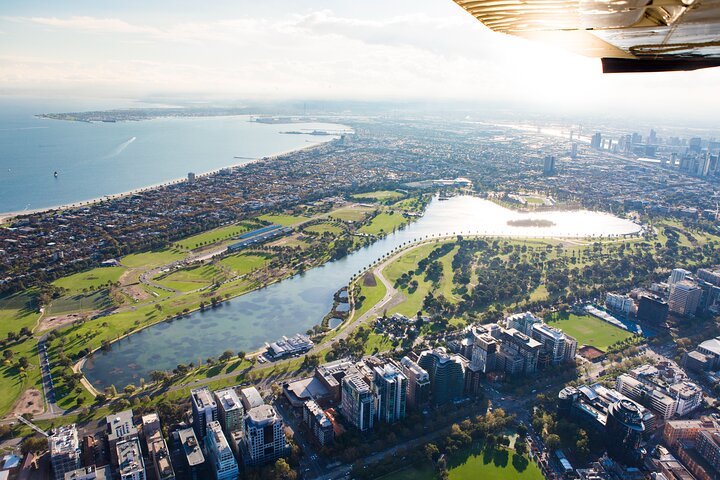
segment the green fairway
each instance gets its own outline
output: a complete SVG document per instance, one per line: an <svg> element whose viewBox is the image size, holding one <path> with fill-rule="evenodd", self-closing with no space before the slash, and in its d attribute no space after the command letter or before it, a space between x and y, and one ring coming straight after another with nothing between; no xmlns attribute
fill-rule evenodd
<svg viewBox="0 0 720 480"><path fill-rule="evenodd" d="M53 282L54 285L66 289L68 294L72 295L81 293L84 290L88 291L98 290L105 287L108 282L114 283L118 281L123 273L126 271L126 267L99 267L88 271L75 274L61 278Z"/></svg>
<svg viewBox="0 0 720 480"><path fill-rule="evenodd" d="M241 253L237 254L229 255L220 260L219 264L233 271L237 275L244 275L255 269L262 267L272 258L272 255L264 253Z"/></svg>
<svg viewBox="0 0 720 480"><path fill-rule="evenodd" d="M396 200L404 197L405 195L401 193L396 191L383 190L381 191L369 192L352 195L353 198L363 200L383 201L390 200Z"/></svg>
<svg viewBox="0 0 720 480"><path fill-rule="evenodd" d="M382 212L375 216L368 225L363 226L359 230L360 232L374 235L383 234L387 234L407 223L405 218L399 213L392 213Z"/></svg>
<svg viewBox="0 0 720 480"><path fill-rule="evenodd" d="M308 219L308 217L300 216L296 216L284 214L266 214L258 217L258 219L280 225L287 226L295 224L304 221Z"/></svg>
<svg viewBox="0 0 720 480"><path fill-rule="evenodd" d="M241 222L241 223L212 230L177 241L175 244L184 249L194 249L204 245L208 245L231 238L246 232L256 229L261 228L261 225L254 222Z"/></svg>
<svg viewBox="0 0 720 480"><path fill-rule="evenodd" d="M595 317L588 315L579 316L571 313L569 314L554 313L545 319L551 326L559 328L569 335L573 337L578 341L578 345L591 345L605 352L608 347L616 342L632 337L634 334L614 326Z"/></svg>
<svg viewBox="0 0 720 480"><path fill-rule="evenodd" d="M342 227L333 223L329 222L324 222L306 227L302 231L321 235L327 232L333 235L340 235L344 231Z"/></svg>
<svg viewBox="0 0 720 480"><path fill-rule="evenodd" d="M353 206L351 207L346 207L338 209L330 213L330 217L333 218L345 221L349 221L356 222L364 220L368 213L374 209L369 207Z"/></svg>
<svg viewBox="0 0 720 480"><path fill-rule="evenodd" d="M8 332L13 332L18 333L24 326L32 330L39 316L35 295L31 289L26 291L0 297L0 337L6 338Z"/></svg>

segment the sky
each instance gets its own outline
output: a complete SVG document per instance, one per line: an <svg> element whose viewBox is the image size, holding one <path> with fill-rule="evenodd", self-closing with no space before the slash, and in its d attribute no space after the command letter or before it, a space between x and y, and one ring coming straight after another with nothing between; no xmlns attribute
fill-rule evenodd
<svg viewBox="0 0 720 480"><path fill-rule="evenodd" d="M600 61L490 31L450 0L230 0L86 1L3 0L0 10L0 95L35 97L156 98L271 100L287 99L504 102L510 105L527 105L553 112L587 111L623 114L639 112L668 119L714 119L720 105L720 68L691 72L602 75Z"/></svg>

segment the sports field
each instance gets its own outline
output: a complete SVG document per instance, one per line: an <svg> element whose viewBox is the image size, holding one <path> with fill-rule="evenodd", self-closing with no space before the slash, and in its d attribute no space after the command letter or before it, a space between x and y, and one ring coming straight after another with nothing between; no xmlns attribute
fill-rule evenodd
<svg viewBox="0 0 720 480"><path fill-rule="evenodd" d="M569 335L573 337L578 341L578 345L591 345L603 351L607 351L608 347L616 342L632 337L633 334L610 324L590 315L584 315L580 316L572 313L555 313L545 318L549 325L559 328Z"/></svg>

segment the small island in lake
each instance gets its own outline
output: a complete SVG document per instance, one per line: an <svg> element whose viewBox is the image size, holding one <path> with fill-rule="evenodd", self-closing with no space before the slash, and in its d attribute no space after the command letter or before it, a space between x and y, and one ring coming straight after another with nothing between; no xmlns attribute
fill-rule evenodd
<svg viewBox="0 0 720 480"><path fill-rule="evenodd" d="M548 227L555 226L555 223L549 220L543 219L522 219L518 220L511 220L507 221L507 225L515 227Z"/></svg>

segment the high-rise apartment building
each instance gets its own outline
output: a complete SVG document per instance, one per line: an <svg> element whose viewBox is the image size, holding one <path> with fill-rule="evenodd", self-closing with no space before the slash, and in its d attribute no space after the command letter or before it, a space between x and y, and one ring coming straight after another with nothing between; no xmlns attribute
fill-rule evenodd
<svg viewBox="0 0 720 480"><path fill-rule="evenodd" d="M202 442L207 432L207 424L213 421L217 421L218 416L217 404L214 399L211 392L208 387L205 386L191 390L191 399L193 415L193 426L198 437Z"/></svg>
<svg viewBox="0 0 720 480"><path fill-rule="evenodd" d="M672 285L680 282L691 276L691 272L687 270L681 268L677 268L672 270L671 274L668 279L668 284Z"/></svg>
<svg viewBox="0 0 720 480"><path fill-rule="evenodd" d="M374 368L374 391L377 403L376 411L378 420L389 423L393 423L404 418L406 414L406 404L408 384L408 379L397 366L389 363L382 366L378 366Z"/></svg>
<svg viewBox="0 0 720 480"><path fill-rule="evenodd" d="M534 324L542 324L543 320L529 312L525 312L508 316L506 319L506 324L508 329L514 329L526 335L531 336Z"/></svg>
<svg viewBox="0 0 720 480"><path fill-rule="evenodd" d="M77 469L81 466L81 452L77 430L75 424L59 427L53 430L52 434L48 439L48 444L50 452L50 460L54 480L64 480L65 473L73 471Z"/></svg>
<svg viewBox="0 0 720 480"><path fill-rule="evenodd" d="M167 445L163 437L159 417L155 412L142 417L142 429L146 444L150 461L152 462L156 480L173 480L175 476L171 463Z"/></svg>
<svg viewBox="0 0 720 480"><path fill-rule="evenodd" d="M341 407L342 413L349 423L356 428L361 431L372 429L374 424L375 410L375 403L373 394L371 388L360 375L356 374L346 375L342 380L342 400Z"/></svg>
<svg viewBox="0 0 720 480"><path fill-rule="evenodd" d="M432 402L437 405L448 403L463 396L465 385L465 366L459 356L455 355L448 355L444 349L438 348L438 349L425 351L421 353L418 364L428 372L430 378L432 397Z"/></svg>
<svg viewBox="0 0 720 480"><path fill-rule="evenodd" d="M256 465L272 462L286 454L286 441L284 433L284 424L282 419L271 405L262 404L248 410L244 420L244 441L243 448L245 464Z"/></svg>
<svg viewBox="0 0 720 480"><path fill-rule="evenodd" d="M612 293L607 293L606 298L605 305L607 309L613 312L618 313L626 317L630 315L632 308L634 304L633 300L629 296Z"/></svg>
<svg viewBox="0 0 720 480"><path fill-rule="evenodd" d="M228 435L232 432L242 429L244 410L243 406L234 388L229 388L216 391L214 393L218 411L218 420L225 434Z"/></svg>
<svg viewBox="0 0 720 480"><path fill-rule="evenodd" d="M308 400L303 406L303 418L312 434L314 439L322 446L326 446L333 442L334 438L334 431L332 422L318 404L312 400Z"/></svg>
<svg viewBox="0 0 720 480"><path fill-rule="evenodd" d="M698 308L702 295L702 289L696 283L685 280L670 285L670 293L668 301L668 306L670 311L683 315L694 315Z"/></svg>
<svg viewBox="0 0 720 480"><path fill-rule="evenodd" d="M216 421L210 421L207 426L207 434L205 438L205 445L208 456L209 465L215 480L237 480L239 471L237 462L225 436L222 430L220 423Z"/></svg>
<svg viewBox="0 0 720 480"><path fill-rule="evenodd" d="M538 362L544 365L556 365L568 361L574 361L577 345L577 341L570 337L560 330L543 323L535 323L532 328L532 338L536 340L542 344L538 358Z"/></svg>
<svg viewBox="0 0 720 480"><path fill-rule="evenodd" d="M401 358L402 371L408 379L407 400L407 407L410 409L416 409L428 403L430 394L430 380L428 372L421 367L407 356Z"/></svg>

